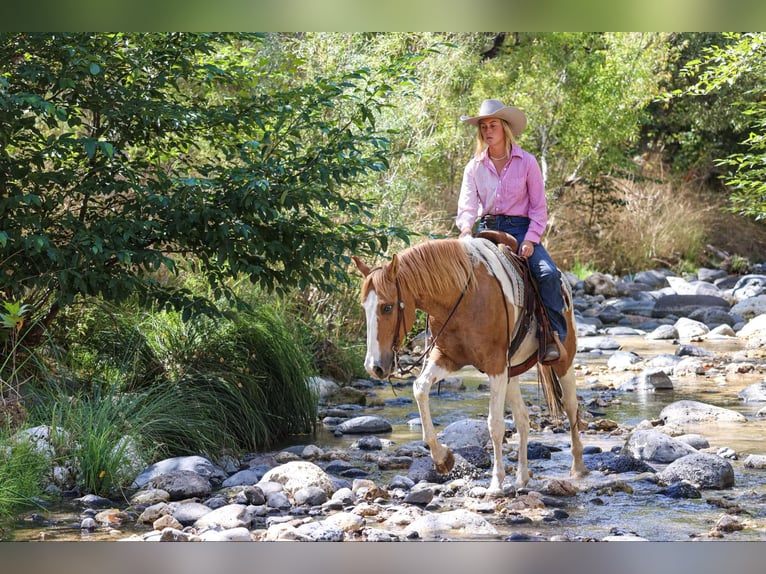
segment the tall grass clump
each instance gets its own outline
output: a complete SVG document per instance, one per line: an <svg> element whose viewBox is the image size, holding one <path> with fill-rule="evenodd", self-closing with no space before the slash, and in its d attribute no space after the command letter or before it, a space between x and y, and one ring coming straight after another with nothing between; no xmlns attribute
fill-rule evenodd
<svg viewBox="0 0 766 574"><path fill-rule="evenodd" d="M17 510L34 505L34 499L42 497L44 488L43 479L51 464L46 456L27 441L16 441L10 439L7 432L1 432L0 437L0 516L8 516Z"/></svg>

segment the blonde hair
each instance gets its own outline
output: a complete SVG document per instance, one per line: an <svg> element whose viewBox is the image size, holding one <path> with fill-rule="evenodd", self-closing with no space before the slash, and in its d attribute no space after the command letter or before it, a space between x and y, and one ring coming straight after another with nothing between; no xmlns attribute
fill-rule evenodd
<svg viewBox="0 0 766 574"><path fill-rule="evenodd" d="M509 123L505 120L492 116L492 118L500 120L503 127L505 138L506 154L510 155L511 146L516 142ZM478 157L482 154L485 148L487 147L483 139L481 131L480 121L477 126L476 143L475 156Z"/></svg>

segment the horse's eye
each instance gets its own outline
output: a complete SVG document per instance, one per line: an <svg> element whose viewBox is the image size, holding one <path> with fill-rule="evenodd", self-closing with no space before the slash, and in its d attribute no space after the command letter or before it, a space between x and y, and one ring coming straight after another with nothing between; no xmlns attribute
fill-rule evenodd
<svg viewBox="0 0 766 574"><path fill-rule="evenodd" d="M382 306L382 311L384 314L388 314L392 313L393 309L393 305L391 304L386 304Z"/></svg>

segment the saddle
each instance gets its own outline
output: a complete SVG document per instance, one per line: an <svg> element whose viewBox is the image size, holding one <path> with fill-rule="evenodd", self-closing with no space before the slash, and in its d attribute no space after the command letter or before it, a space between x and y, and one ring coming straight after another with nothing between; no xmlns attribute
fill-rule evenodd
<svg viewBox="0 0 766 574"><path fill-rule="evenodd" d="M528 261L517 254L518 242L511 234L496 230L483 230L478 233L477 237L486 239L495 244L499 250L516 270L522 278L525 290L528 295L524 299L524 312L522 316L522 323L517 330L517 334L510 343L508 351L509 365L509 376L515 376L525 372L537 363L545 365L552 365L563 364L567 358L567 353L557 333L553 331L540 295L537 283L529 268ZM532 316L537 320L538 352L519 365L510 365L510 358L518 349L528 329ZM555 342L559 350L560 358L553 361L543 362L547 340Z"/></svg>

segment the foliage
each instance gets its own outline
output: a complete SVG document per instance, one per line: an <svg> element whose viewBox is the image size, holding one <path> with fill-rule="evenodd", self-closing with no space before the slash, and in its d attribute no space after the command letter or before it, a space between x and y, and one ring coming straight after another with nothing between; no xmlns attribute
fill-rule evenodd
<svg viewBox="0 0 766 574"><path fill-rule="evenodd" d="M0 430L0 463L0 516L8 516L18 509L34 505L34 500L43 494L42 478L49 466L49 462L44 455L37 450L27 441L12 441L6 437L4 432Z"/></svg>
<svg viewBox="0 0 766 574"><path fill-rule="evenodd" d="M363 176L388 168L387 135L376 128L375 115L386 106L388 87L375 83L365 69L288 86L266 76L273 67L258 55L264 36L245 34L0 34L0 215L0 252L4 267L14 270L0 278L0 293L31 305L42 329L79 296L99 296L117 302L137 292L144 301L183 310L184 316L216 310L210 303L166 281L191 262L219 296L232 296L227 280L243 276L269 290L313 284L327 287L344 278L349 252L373 253L385 248L390 235L404 235L400 230L371 223L371 204L351 187Z"/></svg>
<svg viewBox="0 0 766 574"><path fill-rule="evenodd" d="M528 127L521 137L521 145L538 156L549 193L554 200L575 182L585 183L575 198L588 212L590 224L600 221L615 202L615 197L603 178L623 173L631 169L629 151L637 139L645 108L657 92L666 57L663 35L652 33L619 34L605 33L520 34L504 45L501 54L485 63L484 70L473 88L474 101L495 97L522 108L528 117Z"/></svg>
<svg viewBox="0 0 766 574"><path fill-rule="evenodd" d="M723 46L711 46L704 51L702 58L688 63L689 72L698 81L684 93L694 95L706 95L737 86L734 107L747 127L747 133L742 145L743 149L718 159L718 165L730 168L724 177L726 184L732 187L731 208L740 214L759 220L766 220L766 88L763 83L763 78L766 73L766 33L749 33L726 35L730 42Z"/></svg>

